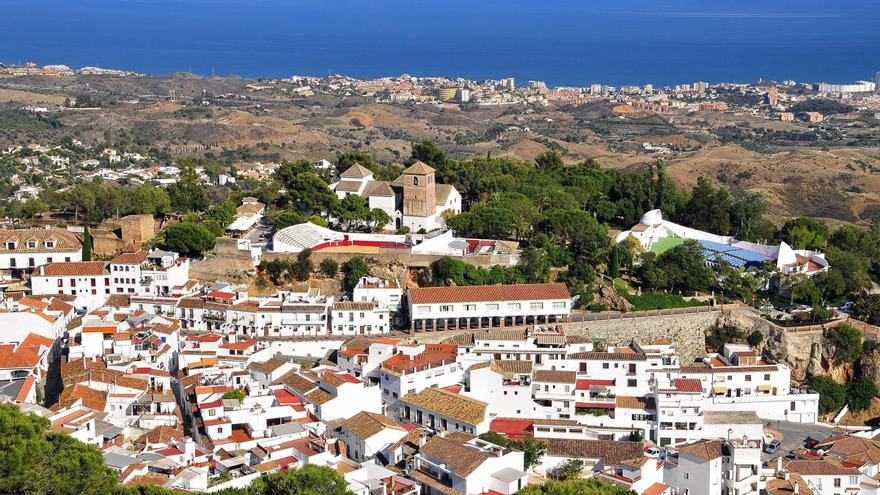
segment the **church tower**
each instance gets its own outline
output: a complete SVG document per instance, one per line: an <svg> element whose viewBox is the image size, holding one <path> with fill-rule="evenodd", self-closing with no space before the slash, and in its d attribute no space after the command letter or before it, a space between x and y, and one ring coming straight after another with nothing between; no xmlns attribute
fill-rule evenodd
<svg viewBox="0 0 880 495"><path fill-rule="evenodd" d="M428 217L436 215L436 197L435 170L422 162L418 161L402 172L403 184L403 216Z"/></svg>

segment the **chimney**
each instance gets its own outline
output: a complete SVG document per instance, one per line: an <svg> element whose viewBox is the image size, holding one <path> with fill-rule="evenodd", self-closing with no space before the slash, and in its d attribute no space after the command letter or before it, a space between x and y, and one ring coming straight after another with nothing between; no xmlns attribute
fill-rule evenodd
<svg viewBox="0 0 880 495"><path fill-rule="evenodd" d="M799 494L799 483L797 482L796 481L793 485L793 493L795 494Z"/></svg>
<svg viewBox="0 0 880 495"><path fill-rule="evenodd" d="M783 460L782 456L778 456L777 459L776 468L777 474L782 471L783 466L782 465Z"/></svg>

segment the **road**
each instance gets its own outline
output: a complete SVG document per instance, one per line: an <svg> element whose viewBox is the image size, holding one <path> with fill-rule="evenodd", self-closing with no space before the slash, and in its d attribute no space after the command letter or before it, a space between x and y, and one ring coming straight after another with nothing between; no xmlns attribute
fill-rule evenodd
<svg viewBox="0 0 880 495"><path fill-rule="evenodd" d="M782 434L783 438L779 450L773 454L762 453L762 460L767 461L775 458L781 455L784 456L792 450L806 447L804 444L808 437L821 440L831 435L833 430L829 427L816 424L809 424L793 423L781 421L769 421L765 423L765 427L775 430Z"/></svg>

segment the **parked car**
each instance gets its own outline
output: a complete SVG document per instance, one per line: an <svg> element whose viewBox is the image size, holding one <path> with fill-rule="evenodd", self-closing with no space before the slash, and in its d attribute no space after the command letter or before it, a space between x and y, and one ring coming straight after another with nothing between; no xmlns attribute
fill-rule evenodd
<svg viewBox="0 0 880 495"><path fill-rule="evenodd" d="M778 440L772 440L772 441L764 445L764 452L770 454L776 453L780 447L782 443Z"/></svg>
<svg viewBox="0 0 880 495"><path fill-rule="evenodd" d="M799 305L795 307L789 307L790 309L788 312L792 314L803 313L807 313L812 312L812 308L810 306L804 305Z"/></svg>
<svg viewBox="0 0 880 495"><path fill-rule="evenodd" d="M644 450L645 454L651 457L660 457L662 451L658 448L649 446L644 448Z"/></svg>
<svg viewBox="0 0 880 495"><path fill-rule="evenodd" d="M807 437L805 441L805 445L806 447L811 449L815 447L819 442L817 439L811 437Z"/></svg>
<svg viewBox="0 0 880 495"><path fill-rule="evenodd" d="M850 312L853 310L854 304L852 301L849 301L839 307L838 309L839 311Z"/></svg>
<svg viewBox="0 0 880 495"><path fill-rule="evenodd" d="M770 312L775 310L775 308L772 304L768 303L762 305L758 307L758 310L762 312Z"/></svg>

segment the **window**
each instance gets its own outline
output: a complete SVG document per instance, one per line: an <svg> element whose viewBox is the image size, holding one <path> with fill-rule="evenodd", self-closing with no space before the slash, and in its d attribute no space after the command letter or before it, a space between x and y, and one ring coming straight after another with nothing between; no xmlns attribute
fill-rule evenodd
<svg viewBox="0 0 880 495"><path fill-rule="evenodd" d="M519 303L508 303L507 305L507 309L512 310L520 310L521 308L521 304Z"/></svg>
<svg viewBox="0 0 880 495"><path fill-rule="evenodd" d="M11 250L12 250L16 249L17 245L17 243L13 241L11 241L6 243L6 249Z"/></svg>
<svg viewBox="0 0 880 495"><path fill-rule="evenodd" d="M764 374L764 379L765 381L769 381L770 379L770 374Z"/></svg>
<svg viewBox="0 0 880 495"><path fill-rule="evenodd" d="M453 310L453 305L442 305L439 307L439 311L442 312L452 312Z"/></svg>
<svg viewBox="0 0 880 495"><path fill-rule="evenodd" d="M29 241L26 243L27 247L27 248L31 249L36 248L36 242L34 241Z"/></svg>
<svg viewBox="0 0 880 495"><path fill-rule="evenodd" d="M14 268L17 266L16 263L16 259L14 258L10 258L10 268Z"/></svg>
<svg viewBox="0 0 880 495"><path fill-rule="evenodd" d="M414 186L418 186L419 184L419 178L417 177L413 177L413 184Z"/></svg>
<svg viewBox="0 0 880 495"><path fill-rule="evenodd" d="M627 386L630 387L635 387L637 386L637 382L636 379L628 379L627 382Z"/></svg>
<svg viewBox="0 0 880 495"><path fill-rule="evenodd" d="M553 302L552 306L554 310L555 309L565 309L566 307L566 302L562 301L560 302Z"/></svg>
<svg viewBox="0 0 880 495"><path fill-rule="evenodd" d="M495 303L491 303L486 305L486 309L489 311L498 311L499 309L499 304Z"/></svg>
<svg viewBox="0 0 880 495"><path fill-rule="evenodd" d="M476 304L467 304L464 306L464 310L467 311L476 311L477 307Z"/></svg>
<svg viewBox="0 0 880 495"><path fill-rule="evenodd" d="M47 240L45 243L45 247L48 248L54 248L55 246L55 242L50 240Z"/></svg>
<svg viewBox="0 0 880 495"><path fill-rule="evenodd" d="M833 485L835 487L841 487L841 479L839 478L834 478Z"/></svg>
<svg viewBox="0 0 880 495"><path fill-rule="evenodd" d="M422 313L430 313L430 307L425 305L426 306L417 306L416 308L417 312Z"/></svg>
<svg viewBox="0 0 880 495"><path fill-rule="evenodd" d="M532 302L529 307L533 310L538 310L543 309L544 305L543 302Z"/></svg>
<svg viewBox="0 0 880 495"><path fill-rule="evenodd" d="M746 376L745 374L745 381L747 382L751 382L752 380L752 376L747 374Z"/></svg>
<svg viewBox="0 0 880 495"><path fill-rule="evenodd" d="M30 259L29 257L29 267L34 267L35 265L35 260L32 256Z"/></svg>
<svg viewBox="0 0 880 495"><path fill-rule="evenodd" d="M610 367L609 363L605 362L606 363L602 363L602 368L605 369L609 369Z"/></svg>

